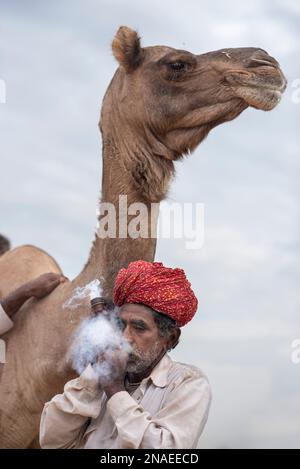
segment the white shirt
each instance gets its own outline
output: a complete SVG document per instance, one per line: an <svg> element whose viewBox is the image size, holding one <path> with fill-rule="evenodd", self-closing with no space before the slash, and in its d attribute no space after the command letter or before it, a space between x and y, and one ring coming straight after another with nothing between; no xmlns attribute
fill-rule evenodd
<svg viewBox="0 0 300 469"><path fill-rule="evenodd" d="M0 303L0 336L4 334L8 331L13 327L13 322L8 316L5 312L3 308Z"/></svg>
<svg viewBox="0 0 300 469"><path fill-rule="evenodd" d="M211 399L211 393L210 386L206 377L198 368L172 361L167 354L161 359L148 378L144 379L134 392L130 394L126 391L117 392L108 401L104 392L99 388L97 376L90 364L80 377L65 384L64 393L56 396L45 405L41 418L40 435L41 448L91 448L120 449L129 448L133 449L142 448L184 449L197 447L198 441L207 420Z"/></svg>

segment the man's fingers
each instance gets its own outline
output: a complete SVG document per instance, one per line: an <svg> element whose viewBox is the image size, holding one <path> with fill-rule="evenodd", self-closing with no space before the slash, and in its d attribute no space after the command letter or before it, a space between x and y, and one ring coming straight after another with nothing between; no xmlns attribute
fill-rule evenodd
<svg viewBox="0 0 300 469"><path fill-rule="evenodd" d="M39 276L37 280L44 281L48 281L57 280L55 279L59 278L60 274L55 274L57 273L48 272L50 273L45 273Z"/></svg>
<svg viewBox="0 0 300 469"><path fill-rule="evenodd" d="M49 273L42 274L38 279L38 280L43 281L50 281L50 282L59 280L57 281L61 282L66 281L69 279L62 274L61 274L49 272Z"/></svg>
<svg viewBox="0 0 300 469"><path fill-rule="evenodd" d="M59 285L68 281L67 277L63 276L65 275L55 274L47 274L49 278L45 278L45 282L49 283L48 284L48 288L52 288L53 289L57 287Z"/></svg>
<svg viewBox="0 0 300 469"><path fill-rule="evenodd" d="M64 283L70 280L66 277L67 276L61 275L60 279L60 283Z"/></svg>
<svg viewBox="0 0 300 469"><path fill-rule="evenodd" d="M70 280L66 277L62 275L57 275L56 277L51 279L49 284L50 286L50 287L54 288L61 284L65 283Z"/></svg>
<svg viewBox="0 0 300 469"><path fill-rule="evenodd" d="M58 279L51 280L49 283L49 288L53 289L57 287L61 282L60 278L56 278Z"/></svg>

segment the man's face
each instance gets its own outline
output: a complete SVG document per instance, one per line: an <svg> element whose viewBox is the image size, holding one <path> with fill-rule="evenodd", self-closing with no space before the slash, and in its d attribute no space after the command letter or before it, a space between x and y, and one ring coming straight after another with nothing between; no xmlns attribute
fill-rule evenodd
<svg viewBox="0 0 300 469"><path fill-rule="evenodd" d="M168 347L168 338L160 336L159 331L149 308L145 306L136 304L124 304L120 309L120 318L122 325L124 338L127 340L132 347L132 352L130 353L127 368L127 372L132 373L141 373L149 368Z"/></svg>

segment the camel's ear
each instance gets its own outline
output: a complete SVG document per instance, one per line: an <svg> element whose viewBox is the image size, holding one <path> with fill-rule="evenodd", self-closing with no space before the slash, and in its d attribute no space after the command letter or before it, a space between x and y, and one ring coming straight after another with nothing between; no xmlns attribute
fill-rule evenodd
<svg viewBox="0 0 300 469"><path fill-rule="evenodd" d="M112 50L115 57L121 66L123 66L127 72L132 72L141 63L142 59L142 50L137 32L136 32L129 28L122 25L117 32L112 43Z"/></svg>

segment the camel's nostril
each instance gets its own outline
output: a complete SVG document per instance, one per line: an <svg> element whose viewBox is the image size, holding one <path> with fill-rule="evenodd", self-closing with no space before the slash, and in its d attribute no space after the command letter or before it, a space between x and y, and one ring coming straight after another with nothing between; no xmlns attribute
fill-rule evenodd
<svg viewBox="0 0 300 469"><path fill-rule="evenodd" d="M272 66L278 68L279 66L278 62L272 57L262 50L257 50L250 59L248 65L248 67L252 67L267 66Z"/></svg>
<svg viewBox="0 0 300 469"><path fill-rule="evenodd" d="M249 62L248 67L257 67L265 65L266 66L271 66L276 67L278 66L277 63L275 63L269 60L263 59L251 59L250 64Z"/></svg>

